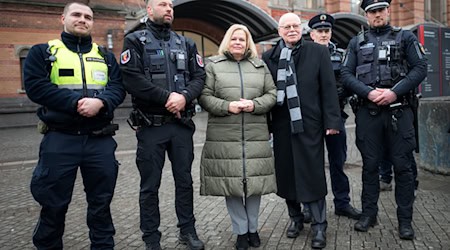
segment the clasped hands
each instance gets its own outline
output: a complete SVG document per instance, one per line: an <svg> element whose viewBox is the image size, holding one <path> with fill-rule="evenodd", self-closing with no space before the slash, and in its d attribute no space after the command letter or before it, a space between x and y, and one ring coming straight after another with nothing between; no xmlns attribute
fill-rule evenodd
<svg viewBox="0 0 450 250"><path fill-rule="evenodd" d="M234 101L230 102L228 109L229 112L233 114L238 114L242 112L253 112L254 110L254 104L252 100L249 100L241 98L240 101Z"/></svg>
<svg viewBox="0 0 450 250"><path fill-rule="evenodd" d="M369 92L368 97L369 100L376 104L381 106L384 105L388 105L392 103L397 100L397 96L396 93L389 89L379 88L377 88Z"/></svg>
<svg viewBox="0 0 450 250"><path fill-rule="evenodd" d="M81 116L88 117L93 117L97 115L100 110L100 109L104 107L103 101L101 99L97 98L90 98L86 97L79 100L78 99L77 107L77 111Z"/></svg>

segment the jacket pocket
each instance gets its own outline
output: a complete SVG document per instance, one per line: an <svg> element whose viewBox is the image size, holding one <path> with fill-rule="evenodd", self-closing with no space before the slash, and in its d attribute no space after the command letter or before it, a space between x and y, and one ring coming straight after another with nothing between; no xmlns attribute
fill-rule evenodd
<svg viewBox="0 0 450 250"><path fill-rule="evenodd" d="M358 65L356 69L357 79L363 82L367 85L370 85L372 82L372 73L371 75L372 64L368 63L370 64L364 64L359 66Z"/></svg>

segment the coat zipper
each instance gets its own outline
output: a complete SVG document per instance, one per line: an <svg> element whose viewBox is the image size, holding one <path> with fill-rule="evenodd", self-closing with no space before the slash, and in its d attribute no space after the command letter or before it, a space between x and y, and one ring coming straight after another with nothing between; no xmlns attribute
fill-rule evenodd
<svg viewBox="0 0 450 250"><path fill-rule="evenodd" d="M80 48L81 38L79 38L79 43L78 41L77 48L79 57L81 65L82 80L83 92L83 97L88 97L87 85L86 80L85 67L83 58L83 54L81 53Z"/></svg>
<svg viewBox="0 0 450 250"><path fill-rule="evenodd" d="M243 186L244 198L243 196L244 205L245 207L247 195L247 185L246 166L246 162L245 143L245 133L244 124L245 120L244 113L241 112L241 121L242 147L243 167L243 176L242 183L243 181ZM237 63L240 77L241 93L241 98L244 98L244 93L243 78L241 68L239 60Z"/></svg>

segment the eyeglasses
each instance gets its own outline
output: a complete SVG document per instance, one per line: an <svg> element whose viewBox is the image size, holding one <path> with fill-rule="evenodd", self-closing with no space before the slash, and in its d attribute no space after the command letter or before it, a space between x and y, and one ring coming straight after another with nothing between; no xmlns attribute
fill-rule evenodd
<svg viewBox="0 0 450 250"><path fill-rule="evenodd" d="M293 25L279 26L279 27L284 29L285 30L290 30L292 28L295 30L299 29L301 26L301 24L291 24Z"/></svg>

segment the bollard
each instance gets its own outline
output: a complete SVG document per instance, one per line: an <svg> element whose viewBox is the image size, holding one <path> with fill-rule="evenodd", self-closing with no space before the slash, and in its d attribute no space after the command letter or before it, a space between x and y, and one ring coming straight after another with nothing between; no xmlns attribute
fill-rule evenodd
<svg viewBox="0 0 450 250"><path fill-rule="evenodd" d="M421 98L419 105L418 119L419 135L419 145L420 153L419 166L434 173L437 173L445 175L450 175L450 100L450 96L444 97Z"/></svg>

